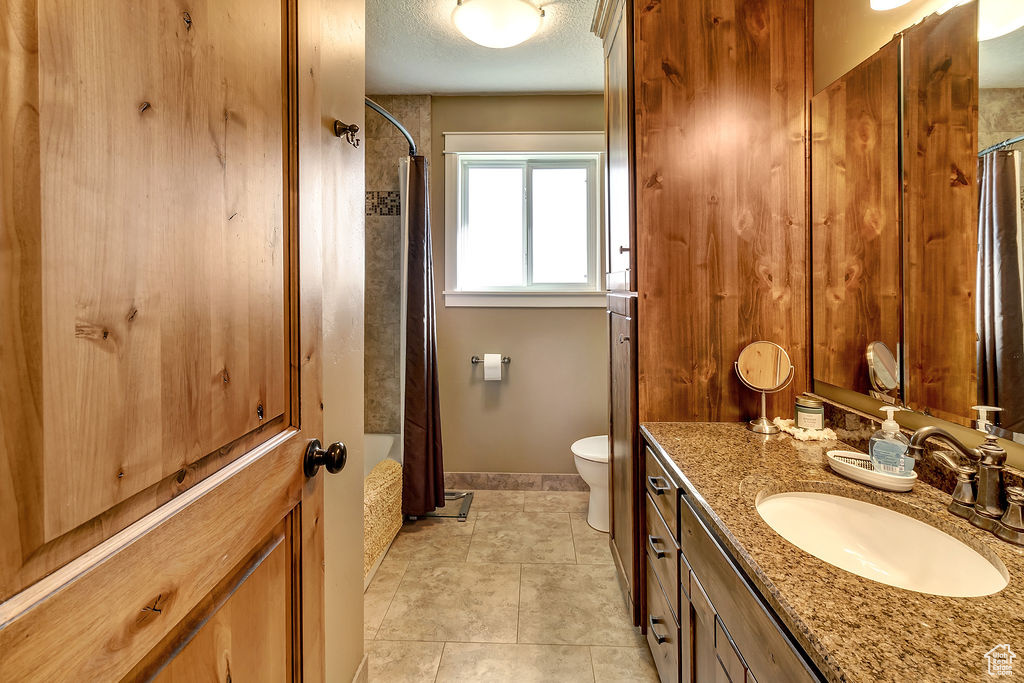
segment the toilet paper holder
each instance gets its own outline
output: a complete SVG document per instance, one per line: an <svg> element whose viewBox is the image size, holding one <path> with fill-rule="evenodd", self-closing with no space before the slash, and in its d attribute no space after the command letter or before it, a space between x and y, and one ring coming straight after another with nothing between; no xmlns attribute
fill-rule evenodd
<svg viewBox="0 0 1024 683"><path fill-rule="evenodd" d="M482 357L477 355L473 355L470 360L473 365L479 364L484 362ZM508 365L512 359L507 356L503 356L500 362L504 365Z"/></svg>

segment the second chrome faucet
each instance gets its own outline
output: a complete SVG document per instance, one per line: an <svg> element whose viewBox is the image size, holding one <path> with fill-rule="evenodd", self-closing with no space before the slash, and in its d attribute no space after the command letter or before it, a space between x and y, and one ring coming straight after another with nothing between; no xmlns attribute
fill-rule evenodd
<svg viewBox="0 0 1024 683"><path fill-rule="evenodd" d="M1024 488L1004 485L1003 473L1007 454L992 434L981 445L971 448L942 428L933 425L917 430L911 438L909 454L918 461L926 456L925 444L930 440L940 441L962 456L970 464L961 464L942 452L932 451L931 455L957 474L957 481L949 508L950 512L969 521L975 526L991 532L1001 539L1017 545L1024 545Z"/></svg>

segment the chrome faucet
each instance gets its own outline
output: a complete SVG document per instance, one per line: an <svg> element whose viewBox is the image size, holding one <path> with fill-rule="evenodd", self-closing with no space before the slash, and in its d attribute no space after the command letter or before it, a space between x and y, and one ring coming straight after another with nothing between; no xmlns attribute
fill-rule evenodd
<svg viewBox="0 0 1024 683"><path fill-rule="evenodd" d="M989 434L984 443L975 448L970 448L941 427L931 425L917 430L911 438L910 455L920 461L925 455L925 443L931 439L943 442L969 461L969 465L959 464L943 452L932 452L933 456L942 464L957 473L957 481L948 510L954 515L966 519L975 526L991 532L1001 539L1017 545L1024 545L1024 489L1005 486L1002 475L1007 455L1005 450L999 445L996 436Z"/></svg>

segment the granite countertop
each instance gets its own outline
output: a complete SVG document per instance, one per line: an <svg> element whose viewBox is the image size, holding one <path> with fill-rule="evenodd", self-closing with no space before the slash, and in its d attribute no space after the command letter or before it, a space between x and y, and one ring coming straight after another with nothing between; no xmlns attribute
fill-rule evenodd
<svg viewBox="0 0 1024 683"><path fill-rule="evenodd" d="M920 482L908 493L881 492L832 473L825 457L826 450L849 447L841 442L800 442L785 434L764 437L747 430L744 423L644 423L643 429L677 468L675 474L685 479L698 494L693 499L701 514L826 677L834 681L959 681L990 680L984 654L997 645L1005 643L1022 654L1016 665L1024 672L1024 550L999 540L946 511L951 495ZM787 542L761 519L754 505L759 494L801 490L831 493L879 504L928 523L956 537L988 557L999 557L1009 573L1009 585L997 594L978 598L939 597L887 586L836 568Z"/></svg>

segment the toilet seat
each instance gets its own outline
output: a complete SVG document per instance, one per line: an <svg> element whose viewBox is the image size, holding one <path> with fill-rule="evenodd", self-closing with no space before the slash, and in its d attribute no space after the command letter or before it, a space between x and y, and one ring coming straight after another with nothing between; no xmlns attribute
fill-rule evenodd
<svg viewBox="0 0 1024 683"><path fill-rule="evenodd" d="M607 463L609 459L609 444L607 435L600 435L583 438L578 440L571 445L571 450L574 455L589 461L600 463Z"/></svg>

